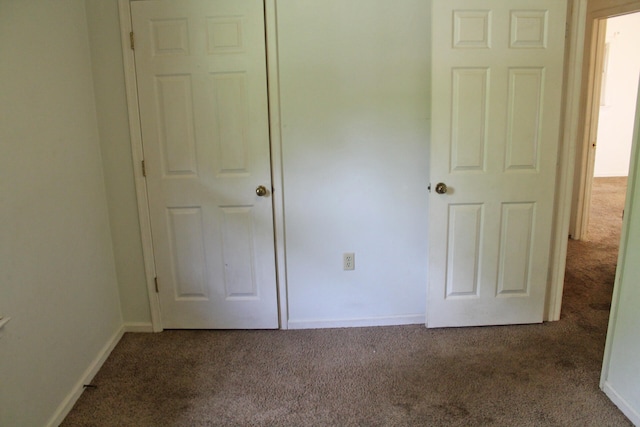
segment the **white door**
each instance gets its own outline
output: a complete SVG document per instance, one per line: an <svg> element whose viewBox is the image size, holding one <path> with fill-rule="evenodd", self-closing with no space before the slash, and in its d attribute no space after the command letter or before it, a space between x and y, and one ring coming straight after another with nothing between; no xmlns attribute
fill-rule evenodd
<svg viewBox="0 0 640 427"><path fill-rule="evenodd" d="M429 283L427 325L432 327L530 323L542 322L547 285L561 108L566 2L558 0L433 0L433 41L431 175L429 226ZM446 184L447 190L437 187L438 182Z"/></svg>
<svg viewBox="0 0 640 427"><path fill-rule="evenodd" d="M151 0L131 2L140 113L152 232L163 328L278 328L271 190L263 2L258 0ZM265 186L266 194L258 196L256 188Z"/></svg>

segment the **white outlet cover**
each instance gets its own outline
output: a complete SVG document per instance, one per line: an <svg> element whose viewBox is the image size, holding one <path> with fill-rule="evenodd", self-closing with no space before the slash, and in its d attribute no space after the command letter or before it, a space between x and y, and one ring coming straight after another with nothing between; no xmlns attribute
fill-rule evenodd
<svg viewBox="0 0 640 427"><path fill-rule="evenodd" d="M344 253L343 256L343 269L346 270L354 270L355 268L355 254L353 253Z"/></svg>

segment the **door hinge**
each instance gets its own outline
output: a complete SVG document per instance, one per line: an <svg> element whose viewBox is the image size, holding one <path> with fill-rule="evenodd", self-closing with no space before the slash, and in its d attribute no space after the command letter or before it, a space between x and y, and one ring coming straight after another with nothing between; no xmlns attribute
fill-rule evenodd
<svg viewBox="0 0 640 427"><path fill-rule="evenodd" d="M154 279L155 288L155 292L158 293L159 293L158 280L158 279L156 276Z"/></svg>
<svg viewBox="0 0 640 427"><path fill-rule="evenodd" d="M142 173L143 177L146 177L146 171L145 162L143 159L141 162Z"/></svg>
<svg viewBox="0 0 640 427"><path fill-rule="evenodd" d="M135 50L135 44L134 33L133 31L129 33L130 39L130 46L131 50Z"/></svg>
<svg viewBox="0 0 640 427"><path fill-rule="evenodd" d="M431 183L429 183L427 189L430 194L431 191Z"/></svg>

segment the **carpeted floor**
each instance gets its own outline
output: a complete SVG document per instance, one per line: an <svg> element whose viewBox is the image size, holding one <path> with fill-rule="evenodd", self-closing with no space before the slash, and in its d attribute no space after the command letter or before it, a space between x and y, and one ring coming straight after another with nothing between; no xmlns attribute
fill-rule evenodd
<svg viewBox="0 0 640 427"><path fill-rule="evenodd" d="M591 242L570 242L562 321L536 325L430 330L417 326L291 331L166 331L160 334L126 334L93 381L94 387L86 390L62 425L67 426L213 426L221 425L286 426L626 426L632 425L598 388L615 267L621 213L624 200L624 179L598 179L595 186Z"/></svg>

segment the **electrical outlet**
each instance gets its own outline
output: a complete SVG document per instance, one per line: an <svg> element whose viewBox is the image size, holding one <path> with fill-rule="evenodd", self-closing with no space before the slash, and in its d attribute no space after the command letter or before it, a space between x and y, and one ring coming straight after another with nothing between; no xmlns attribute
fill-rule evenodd
<svg viewBox="0 0 640 427"><path fill-rule="evenodd" d="M344 253L343 256L343 269L346 270L354 270L355 268L355 254L353 253Z"/></svg>

